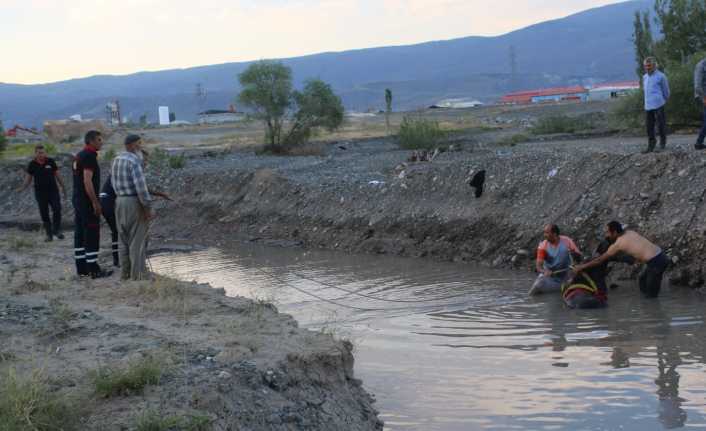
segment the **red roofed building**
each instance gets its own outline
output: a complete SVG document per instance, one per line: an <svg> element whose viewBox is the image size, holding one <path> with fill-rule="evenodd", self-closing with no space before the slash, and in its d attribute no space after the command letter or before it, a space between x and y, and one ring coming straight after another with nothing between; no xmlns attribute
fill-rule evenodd
<svg viewBox="0 0 706 431"><path fill-rule="evenodd" d="M581 86L574 86L572 87L562 87L537 90L515 92L503 96L500 101L501 104L524 104L554 102L565 101L583 101L587 100L588 94L588 90Z"/></svg>

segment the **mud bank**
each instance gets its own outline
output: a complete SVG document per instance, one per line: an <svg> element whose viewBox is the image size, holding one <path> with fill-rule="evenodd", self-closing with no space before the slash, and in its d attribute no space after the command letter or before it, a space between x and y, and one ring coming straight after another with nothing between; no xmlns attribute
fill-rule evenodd
<svg viewBox="0 0 706 431"><path fill-rule="evenodd" d="M63 400L64 418L72 425L63 429L97 430L162 429L144 428L146 420L173 425L167 429L212 430L316 430L327 429L368 430L383 429L372 401L353 374L352 344L321 333L300 329L290 316L278 313L274 306L265 302L229 297L205 284L183 283L162 277L150 282L119 283L116 276L103 280L76 280L65 258L72 245L68 239L46 245L39 234L3 228L0 233L0 383L5 390L16 375L40 389L37 393ZM132 370L132 385L120 383L112 377L100 387L96 376L118 376L121 370ZM7 399L11 391L0 395L0 414L10 416ZM135 378L145 373L146 385L135 384ZM2 417L5 426L12 418Z"/></svg>

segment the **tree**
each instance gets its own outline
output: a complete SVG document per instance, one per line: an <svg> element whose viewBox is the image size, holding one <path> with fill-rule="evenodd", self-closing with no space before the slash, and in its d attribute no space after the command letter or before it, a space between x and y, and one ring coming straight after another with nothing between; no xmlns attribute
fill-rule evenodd
<svg viewBox="0 0 706 431"><path fill-rule="evenodd" d="M656 51L663 60L682 63L688 62L693 54L706 49L706 0L655 0L654 8L656 16L655 21L660 25L663 38L656 43Z"/></svg>
<svg viewBox="0 0 706 431"><path fill-rule="evenodd" d="M284 140L284 145L290 147L306 142L310 138L313 128L323 128L329 131L334 131L342 124L344 115L344 108L341 100L327 83L317 79L307 80L303 92L293 91L292 98L296 110L292 118L292 125Z"/></svg>
<svg viewBox="0 0 706 431"><path fill-rule="evenodd" d="M388 133L389 135L390 127L390 117L392 109L392 93L390 89L386 89L385 91L386 111L385 113L386 117L386 125Z"/></svg>
<svg viewBox="0 0 706 431"><path fill-rule="evenodd" d="M249 66L239 77L242 89L239 95L240 102L254 111L255 117L262 120L266 128L266 149L275 153L283 153L289 148L306 142L316 128L323 128L330 131L337 129L343 122L344 108L341 100L333 91L331 86L320 80L314 79L307 81L302 92L293 90L291 69L279 62L269 61L260 61ZM284 131L286 123L290 125L289 131Z"/></svg>
<svg viewBox="0 0 706 431"><path fill-rule="evenodd" d="M255 116L263 121L266 127L266 141L273 150L280 146L284 118L292 102L292 79L291 69L280 62L264 60L252 64L238 76L242 89L239 96L240 102L254 111Z"/></svg>
<svg viewBox="0 0 706 431"><path fill-rule="evenodd" d="M651 29L650 20L650 15L648 11L641 12L636 10L634 21L633 40L635 52L636 69L636 73L640 82L642 82L641 78L644 74L643 63L644 59L653 55L654 45Z"/></svg>
<svg viewBox="0 0 706 431"><path fill-rule="evenodd" d="M5 133L2 122L0 122L0 152L2 152L6 150L7 146L7 139L5 135Z"/></svg>

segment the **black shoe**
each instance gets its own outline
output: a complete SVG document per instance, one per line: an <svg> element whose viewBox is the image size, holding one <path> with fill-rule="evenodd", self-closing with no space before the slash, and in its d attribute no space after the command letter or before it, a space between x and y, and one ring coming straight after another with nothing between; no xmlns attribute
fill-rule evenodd
<svg viewBox="0 0 706 431"><path fill-rule="evenodd" d="M114 273L113 272L112 270L105 270L101 269L101 270L95 272L91 272L90 276L93 279L105 278L110 276Z"/></svg>
<svg viewBox="0 0 706 431"><path fill-rule="evenodd" d="M702 143L698 143L694 145L695 150L702 150L706 149L706 145L705 145Z"/></svg>
<svg viewBox="0 0 706 431"><path fill-rule="evenodd" d="M53 239L52 235L47 235L45 239L45 242L52 242L53 240Z"/></svg>
<svg viewBox="0 0 706 431"><path fill-rule="evenodd" d="M66 239L65 238L65 237L62 232L59 232L55 233L55 236L60 240Z"/></svg>
<svg viewBox="0 0 706 431"><path fill-rule="evenodd" d="M640 153L644 154L648 154L654 152L654 149L649 148L644 150Z"/></svg>

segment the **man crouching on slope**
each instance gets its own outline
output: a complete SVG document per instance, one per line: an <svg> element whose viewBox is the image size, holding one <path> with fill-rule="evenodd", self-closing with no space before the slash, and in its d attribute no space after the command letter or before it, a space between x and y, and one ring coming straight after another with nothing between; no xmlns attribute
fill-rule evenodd
<svg viewBox="0 0 706 431"><path fill-rule="evenodd" d="M547 224L544 228L544 240L539 245L537 251L536 270L540 273L529 292L529 295L534 295L546 293L559 293L563 282L567 279L572 261L572 256L578 260L582 257L581 252L571 238L560 235L559 227L555 224Z"/></svg>

